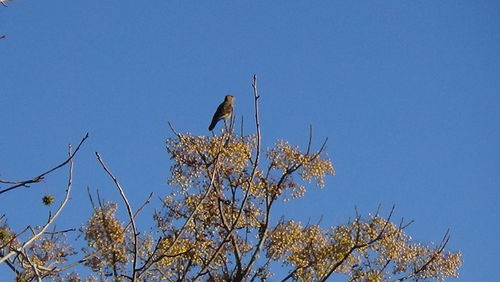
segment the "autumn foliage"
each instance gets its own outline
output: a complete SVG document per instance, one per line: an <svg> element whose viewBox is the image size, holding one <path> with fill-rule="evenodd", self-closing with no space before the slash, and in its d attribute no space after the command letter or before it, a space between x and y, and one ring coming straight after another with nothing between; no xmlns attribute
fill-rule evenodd
<svg viewBox="0 0 500 282"><path fill-rule="evenodd" d="M393 209L385 217L377 212L364 216L356 214L346 224L324 228L317 224L305 224L272 212L277 202L286 202L305 195L310 186L325 187L325 177L335 173L332 161L325 156L326 142L317 150L313 150L311 143L303 150L280 139L270 148L262 149L258 110L259 98L254 78L255 134L238 135L232 127L224 128L220 134L207 137L173 131L173 137L166 139L166 151L172 162L166 193L162 195L153 215L154 225L150 231L137 231L134 221L138 211L129 212L129 218L117 218L116 212L119 207L130 207L123 193L124 203L99 202L89 209L89 219L80 230L85 247L80 253L65 240L66 232L42 233L26 245L33 236L16 233L4 222L0 229L0 258L17 276L17 281L30 281L44 278L68 281L99 281L108 279L114 281L278 281L324 281L333 276L341 274L350 281L394 281L432 279L442 280L456 276L461 263L461 254L444 249L449 239L448 232L438 245L424 245L412 241L410 236L405 233L406 223L397 224L392 221ZM109 173L120 192L125 192L111 173Z"/></svg>

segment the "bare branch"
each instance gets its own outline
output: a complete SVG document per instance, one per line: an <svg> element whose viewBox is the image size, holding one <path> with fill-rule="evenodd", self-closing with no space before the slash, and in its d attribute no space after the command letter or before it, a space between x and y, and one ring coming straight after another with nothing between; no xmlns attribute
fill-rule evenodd
<svg viewBox="0 0 500 282"><path fill-rule="evenodd" d="M76 229L75 228L71 228L69 229L57 231L48 231L44 232L44 234L51 235L64 233L76 231Z"/></svg>
<svg viewBox="0 0 500 282"><path fill-rule="evenodd" d="M242 114L241 119L240 132L240 136L244 136L244 118Z"/></svg>
<svg viewBox="0 0 500 282"><path fill-rule="evenodd" d="M175 135L179 137L180 135L173 127L173 126L169 120L168 124L171 130Z"/></svg>
<svg viewBox="0 0 500 282"><path fill-rule="evenodd" d="M55 220L59 215L65 206L69 199L72 188L73 166L73 157L76 151L72 152L70 144L69 147L68 154L69 156L67 162L69 162L69 173L67 186L64 199L57 210L53 216L49 216L47 223L40 229L40 231L35 234L18 249L17 250L13 250L6 255L0 258L0 264L8 259L15 254L21 251L36 240L45 233L48 228ZM77 148L78 149L83 142L88 137L88 133L80 143ZM56 167L50 171L53 171L59 167ZM61 164L64 165L65 163Z"/></svg>
<svg viewBox="0 0 500 282"><path fill-rule="evenodd" d="M146 200L137 210L134 214L134 219L136 218L138 214L142 211L143 208L151 202L151 199L153 195L153 192L151 192ZM132 222L130 221L125 227L124 229L127 230L130 225L131 227Z"/></svg>
<svg viewBox="0 0 500 282"><path fill-rule="evenodd" d="M0 190L0 194L7 192L11 190L22 186L27 187L29 187L28 184L35 183L37 183L43 180L46 175L62 167L72 160L73 158L79 150L84 141L89 137L89 134L87 133L80 142L74 151L69 155L67 159L58 165L44 172L39 175L32 178L32 179L20 181L15 181L1 180L0 178L0 183L11 184L16 184L12 186L2 190Z"/></svg>
<svg viewBox="0 0 500 282"><path fill-rule="evenodd" d="M313 127L314 126L310 125L309 130L309 137L306 153L306 155L309 155L311 147L312 141L313 131Z"/></svg>
<svg viewBox="0 0 500 282"><path fill-rule="evenodd" d="M138 249L137 242L137 237L138 235L135 223L133 211L122 187L118 180L107 167L104 163L99 153L95 152L96 156L99 162L107 174L110 176L118 190L122 198L125 203L132 227L133 231L133 243L134 247L133 258L133 262L132 281L135 281L136 277L136 270Z"/></svg>

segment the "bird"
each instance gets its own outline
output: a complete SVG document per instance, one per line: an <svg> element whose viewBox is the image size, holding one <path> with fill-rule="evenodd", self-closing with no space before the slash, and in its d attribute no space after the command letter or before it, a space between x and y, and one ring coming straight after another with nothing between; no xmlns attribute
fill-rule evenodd
<svg viewBox="0 0 500 282"><path fill-rule="evenodd" d="M233 112L233 106L234 96L229 94L230 95L226 95L224 100L218 107L216 111L213 116L211 123L209 126L209 131L212 131L218 122L220 120L224 120L224 121L230 118Z"/></svg>

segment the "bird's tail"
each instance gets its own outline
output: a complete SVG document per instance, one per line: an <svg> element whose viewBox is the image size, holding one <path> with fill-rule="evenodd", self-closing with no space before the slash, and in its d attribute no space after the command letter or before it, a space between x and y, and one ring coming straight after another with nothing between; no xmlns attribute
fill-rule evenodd
<svg viewBox="0 0 500 282"><path fill-rule="evenodd" d="M211 124L210 124L208 129L210 130L208 131L212 131L216 125L218 121L217 119L213 118Z"/></svg>

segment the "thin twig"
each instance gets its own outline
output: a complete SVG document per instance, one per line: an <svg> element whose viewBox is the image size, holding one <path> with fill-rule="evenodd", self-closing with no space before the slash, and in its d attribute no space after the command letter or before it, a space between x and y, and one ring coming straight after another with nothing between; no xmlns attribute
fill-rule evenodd
<svg viewBox="0 0 500 282"><path fill-rule="evenodd" d="M137 258L138 252L137 239L138 235L135 223L133 211L121 185L118 180L107 167L103 161L99 153L95 152L96 156L99 162L107 174L110 176L118 190L122 198L125 203L130 220L132 226L134 251L133 256L133 262L132 281L135 281L136 277L136 272Z"/></svg>
<svg viewBox="0 0 500 282"><path fill-rule="evenodd" d="M32 178L32 179L20 181L15 181L1 180L0 178L0 183L11 184L16 184L12 186L2 190L0 190L0 194L7 192L11 190L22 186L27 187L29 187L28 184L35 183L37 183L43 180L46 175L62 167L72 160L73 158L79 150L81 146L84 142L89 136L88 132L80 142L74 151L70 154L69 155L67 159L58 165Z"/></svg>
<svg viewBox="0 0 500 282"><path fill-rule="evenodd" d="M179 137L180 135L173 127L173 126L169 120L168 124L171 130L175 135Z"/></svg>
<svg viewBox="0 0 500 282"><path fill-rule="evenodd" d="M311 147L312 141L313 131L313 127L314 126L310 125L309 130L309 137L306 153L306 155L310 155L309 154Z"/></svg>
<svg viewBox="0 0 500 282"><path fill-rule="evenodd" d="M152 195L153 197L153 193L152 191L146 200L137 210L134 214L134 219L135 219L145 206L149 204L151 201ZM127 230L129 226L130 226L132 222L131 221L126 225L124 230Z"/></svg>
<svg viewBox="0 0 500 282"><path fill-rule="evenodd" d="M87 187L87 193L91 204L94 211L95 212L97 211L96 206L93 200L92 195L90 191L90 187L88 185ZM97 192L98 194L98 189Z"/></svg>
<svg viewBox="0 0 500 282"><path fill-rule="evenodd" d="M22 250L32 243L45 233L48 228L55 220L59 215L63 209L70 198L70 194L72 189L73 163L73 157L76 151L72 152L70 144L69 146L69 150L68 154L69 156L68 160L69 164L69 173L67 186L64 199L60 205L58 209L53 216L49 216L47 223L41 228L39 232L32 236L29 240L22 244L22 245L19 249L11 251L6 255L0 258L0 264L2 263L18 252ZM77 148L79 147L88 136L88 134L82 140Z"/></svg>
<svg viewBox="0 0 500 282"><path fill-rule="evenodd" d="M240 132L240 136L243 137L244 135L244 117L242 114L241 119Z"/></svg>
<svg viewBox="0 0 500 282"><path fill-rule="evenodd" d="M69 232L76 231L76 229L74 228L69 228L71 229L67 229L58 231L47 231L43 233L46 234L51 235L64 233Z"/></svg>

